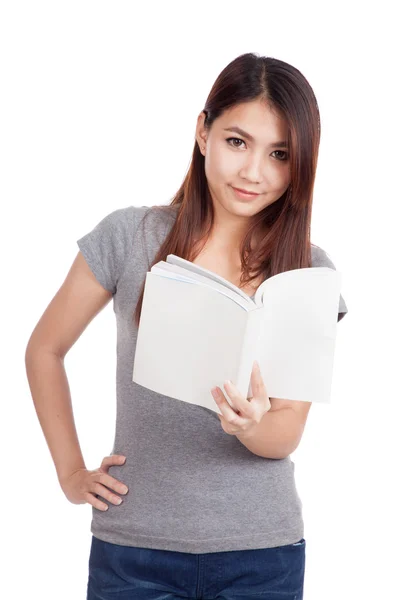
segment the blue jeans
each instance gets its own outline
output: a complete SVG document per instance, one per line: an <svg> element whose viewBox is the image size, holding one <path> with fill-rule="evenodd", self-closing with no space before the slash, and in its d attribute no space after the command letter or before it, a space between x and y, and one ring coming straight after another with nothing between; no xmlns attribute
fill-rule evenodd
<svg viewBox="0 0 400 600"><path fill-rule="evenodd" d="M171 600L180 598L195 600L246 600L254 596L254 600L303 600L303 589L305 569L305 542L304 537L296 543L272 548L252 549L195 554L183 552L118 545L103 541L92 535L89 563L89 574L86 600Z"/></svg>

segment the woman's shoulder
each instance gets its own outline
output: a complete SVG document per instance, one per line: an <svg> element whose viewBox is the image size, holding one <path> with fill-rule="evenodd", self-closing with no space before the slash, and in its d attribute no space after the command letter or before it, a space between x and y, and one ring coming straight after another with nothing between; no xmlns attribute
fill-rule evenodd
<svg viewBox="0 0 400 600"><path fill-rule="evenodd" d="M328 267L332 268L336 270L336 268L333 262L327 252L322 248L314 244L311 244L311 259L313 267Z"/></svg>
<svg viewBox="0 0 400 600"><path fill-rule="evenodd" d="M312 267L328 267L336 270L335 265L326 251L317 245L311 244L311 249ZM348 310L347 305L341 293L340 296L339 301L338 318L338 322L347 314Z"/></svg>
<svg viewBox="0 0 400 600"><path fill-rule="evenodd" d="M133 207L134 217L136 224L136 229L142 229L148 240L152 235L159 236L159 234L163 235L171 228L177 217L178 205L153 205L151 206Z"/></svg>
<svg viewBox="0 0 400 600"><path fill-rule="evenodd" d="M106 227L120 235L124 232L131 236L140 226L148 231L153 231L164 227L175 220L177 213L177 205L130 205L118 208L107 214L101 221L102 226Z"/></svg>

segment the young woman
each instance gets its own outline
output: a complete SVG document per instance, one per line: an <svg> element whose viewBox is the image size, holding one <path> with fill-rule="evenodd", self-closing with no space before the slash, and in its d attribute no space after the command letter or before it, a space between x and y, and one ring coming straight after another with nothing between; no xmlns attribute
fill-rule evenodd
<svg viewBox="0 0 400 600"><path fill-rule="evenodd" d="M268 385L253 368L252 381L253 398L241 398L234 387L225 388L237 410L231 409L220 388L215 400L222 414L158 394L131 381L145 277L152 265L173 253L210 269L242 288L251 297L264 279L282 271L313 266L335 267L325 251L309 242L312 202L320 135L319 111L313 91L304 76L294 67L279 60L248 53L233 60L218 76L198 119L190 168L171 204L120 208L105 216L92 230L78 240L79 251L64 282L31 335L26 352L27 373L36 409L65 495L71 502L92 504L91 543L87 599L223 598L302 599L305 573L305 545L302 506L294 480L294 464L290 456L300 442L311 403L268 398ZM90 322L112 298L117 321L117 420L112 454L104 458L99 468L87 470L77 439L63 359ZM348 310L340 295L338 321Z"/></svg>

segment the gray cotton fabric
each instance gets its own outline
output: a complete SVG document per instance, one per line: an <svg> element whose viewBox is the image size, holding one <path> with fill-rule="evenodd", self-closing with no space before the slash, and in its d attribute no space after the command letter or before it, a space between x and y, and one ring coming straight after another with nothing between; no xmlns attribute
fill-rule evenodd
<svg viewBox="0 0 400 600"><path fill-rule="evenodd" d="M175 221L177 205L157 207L133 206L118 209L105 216L92 230L77 241L80 250L100 284L112 293L117 330L116 398L117 405L114 442L111 454L126 455L125 465L109 467L109 474L126 484L130 489L119 506L100 498L110 506L106 512L92 507L91 533L98 539L120 545L194 553L204 553L273 547L295 543L304 537L302 503L297 492L294 475L295 465L291 458L279 459L262 458L252 453L234 436L224 432L216 413L206 408L191 404L151 391L131 381L137 336L137 328L132 318L141 286L156 254ZM312 245L312 265L335 267L325 251ZM338 320L348 312L344 299L340 296Z"/></svg>

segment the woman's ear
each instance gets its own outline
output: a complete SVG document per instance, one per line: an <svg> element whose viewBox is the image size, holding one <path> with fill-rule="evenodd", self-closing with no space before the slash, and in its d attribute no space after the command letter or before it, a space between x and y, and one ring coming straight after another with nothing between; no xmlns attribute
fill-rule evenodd
<svg viewBox="0 0 400 600"><path fill-rule="evenodd" d="M196 140L199 146L201 153L204 155L207 141L207 132L204 126L204 123L206 115L204 111L201 111L197 118L196 133Z"/></svg>

